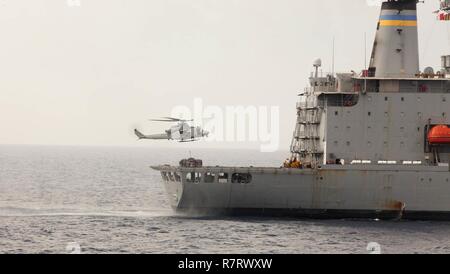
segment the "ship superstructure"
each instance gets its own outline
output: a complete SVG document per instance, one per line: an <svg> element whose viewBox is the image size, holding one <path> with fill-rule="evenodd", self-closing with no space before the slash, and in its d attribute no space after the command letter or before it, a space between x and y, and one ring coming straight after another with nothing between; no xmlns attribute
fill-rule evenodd
<svg viewBox="0 0 450 274"><path fill-rule="evenodd" d="M437 71L431 68L419 69L417 4L416 0L383 1L369 68L359 73L354 72L323 75L319 72L321 60L314 61L314 70L310 78L310 85L301 95L297 106L297 119L291 147L292 158L301 163L300 168L253 168L182 166L177 167L165 166L153 167L161 172L173 207L178 210L187 210L238 213L257 213L325 217L368 217L385 216L428 219L450 216L450 118L450 56L442 56L442 67Z"/></svg>

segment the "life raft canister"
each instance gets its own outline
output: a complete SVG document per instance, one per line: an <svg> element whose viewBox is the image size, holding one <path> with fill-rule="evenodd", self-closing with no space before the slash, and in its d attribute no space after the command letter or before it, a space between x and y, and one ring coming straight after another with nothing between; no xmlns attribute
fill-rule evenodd
<svg viewBox="0 0 450 274"><path fill-rule="evenodd" d="M428 136L428 142L431 144L450 144L450 128L446 125L436 125L438 126L435 126L429 131Z"/></svg>

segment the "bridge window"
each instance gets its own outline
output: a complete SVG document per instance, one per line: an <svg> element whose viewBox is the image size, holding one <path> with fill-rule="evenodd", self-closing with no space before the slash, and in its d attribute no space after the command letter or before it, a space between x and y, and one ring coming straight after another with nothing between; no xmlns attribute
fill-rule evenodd
<svg viewBox="0 0 450 274"><path fill-rule="evenodd" d="M201 181L201 177L202 177L201 173L192 172L187 174L186 173L186 178L187 182L195 183L199 183Z"/></svg>
<svg viewBox="0 0 450 274"><path fill-rule="evenodd" d="M209 173L209 172L205 174L204 182L207 183L213 183L215 182L216 174L213 173Z"/></svg>
<svg viewBox="0 0 450 274"><path fill-rule="evenodd" d="M218 180L219 183L228 183L229 174L227 173L219 173Z"/></svg>
<svg viewBox="0 0 450 274"><path fill-rule="evenodd" d="M247 184L251 183L252 179L252 175L250 174L236 173L232 175L232 183L237 184Z"/></svg>

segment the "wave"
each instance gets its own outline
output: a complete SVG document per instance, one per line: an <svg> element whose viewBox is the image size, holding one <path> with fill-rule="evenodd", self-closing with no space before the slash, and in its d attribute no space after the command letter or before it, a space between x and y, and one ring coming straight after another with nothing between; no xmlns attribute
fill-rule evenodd
<svg viewBox="0 0 450 274"><path fill-rule="evenodd" d="M158 217L173 216L175 213L169 209L157 209L135 210L110 210L88 209L52 209L30 208L8 207L0 207L0 217L34 217L43 216L41 217L50 216L87 216L110 217Z"/></svg>

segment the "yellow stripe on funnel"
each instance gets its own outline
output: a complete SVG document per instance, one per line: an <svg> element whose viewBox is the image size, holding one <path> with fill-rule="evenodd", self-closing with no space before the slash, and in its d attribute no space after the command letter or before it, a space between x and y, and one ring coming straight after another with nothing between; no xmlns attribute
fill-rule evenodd
<svg viewBox="0 0 450 274"><path fill-rule="evenodd" d="M406 27L416 27L417 25L417 21L413 20L380 20L380 26L387 26Z"/></svg>

